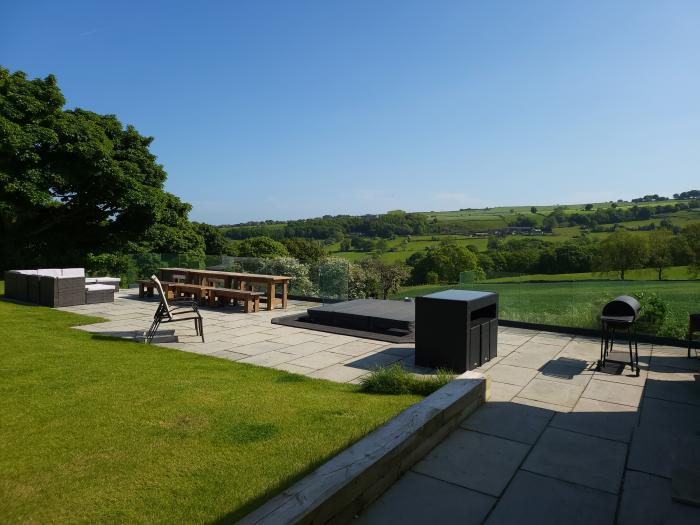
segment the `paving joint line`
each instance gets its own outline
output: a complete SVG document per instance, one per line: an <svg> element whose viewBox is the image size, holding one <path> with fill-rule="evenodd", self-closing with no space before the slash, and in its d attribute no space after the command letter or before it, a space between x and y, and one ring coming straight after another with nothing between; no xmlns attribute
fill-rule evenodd
<svg viewBox="0 0 700 525"><path fill-rule="evenodd" d="M512 484L513 480L521 470L526 471L523 466L531 454L535 447L540 441L542 436L550 425L551 421L554 416L553 412L549 417L547 423L537 437L534 443L530 444L527 452L516 468L513 474L504 487L500 496L499 495L496 502L491 508L482 521L482 523L486 523L493 512L501 502L503 496Z"/></svg>

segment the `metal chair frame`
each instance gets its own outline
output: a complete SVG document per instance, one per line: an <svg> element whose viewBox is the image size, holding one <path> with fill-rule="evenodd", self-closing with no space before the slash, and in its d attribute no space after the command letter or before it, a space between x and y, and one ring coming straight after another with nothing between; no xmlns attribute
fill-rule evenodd
<svg viewBox="0 0 700 525"><path fill-rule="evenodd" d="M187 305L170 305L161 283L155 275L151 275L151 279L158 290L160 297L160 303L154 315L154 320L146 334L146 342L151 343L156 334L160 324L172 322L187 321L193 320L196 334L200 336L204 343L203 320L198 308L197 302L186 298L180 300L176 299L171 300L173 303L182 302Z"/></svg>

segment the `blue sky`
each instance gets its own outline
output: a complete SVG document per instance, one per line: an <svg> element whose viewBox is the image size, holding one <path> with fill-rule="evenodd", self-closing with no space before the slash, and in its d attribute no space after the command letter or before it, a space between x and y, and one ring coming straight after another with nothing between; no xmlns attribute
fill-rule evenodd
<svg viewBox="0 0 700 525"><path fill-rule="evenodd" d="M414 211L504 205L585 202L634 197L649 193L669 194L698 187L700 158L700 1L391 1L341 2L147 2L4 2L0 19L0 64L35 77L55 73L69 105L115 115L155 139L152 148L170 175L166 187L194 206L191 218L219 224L255 220L297 218L343 213L374 213L399 208Z"/></svg>

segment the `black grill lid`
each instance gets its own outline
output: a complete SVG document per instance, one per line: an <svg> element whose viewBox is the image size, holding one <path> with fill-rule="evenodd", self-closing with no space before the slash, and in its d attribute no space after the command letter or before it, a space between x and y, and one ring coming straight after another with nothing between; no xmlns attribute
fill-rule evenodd
<svg viewBox="0 0 700 525"><path fill-rule="evenodd" d="M630 321L634 321L638 318L641 308L639 301L635 298L627 295L623 295L614 299L606 304L603 309L602 316L604 318L629 318Z"/></svg>

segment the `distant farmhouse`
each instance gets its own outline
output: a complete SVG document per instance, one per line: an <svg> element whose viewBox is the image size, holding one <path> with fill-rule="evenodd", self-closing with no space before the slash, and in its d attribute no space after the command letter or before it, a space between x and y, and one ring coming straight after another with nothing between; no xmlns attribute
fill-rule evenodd
<svg viewBox="0 0 700 525"><path fill-rule="evenodd" d="M539 235L543 235L542 229L534 227L507 227L493 232L497 235L527 235L532 236Z"/></svg>

